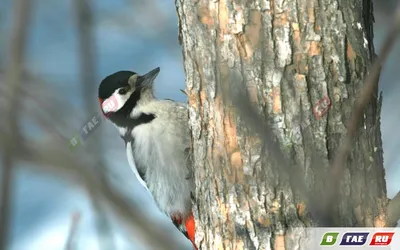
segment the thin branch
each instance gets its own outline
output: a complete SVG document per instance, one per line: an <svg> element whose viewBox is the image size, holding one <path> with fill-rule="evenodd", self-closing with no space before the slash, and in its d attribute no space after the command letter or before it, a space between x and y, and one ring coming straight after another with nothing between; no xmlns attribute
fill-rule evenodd
<svg viewBox="0 0 400 250"><path fill-rule="evenodd" d="M280 167L278 170L287 173L290 179L290 183L299 193L301 198L303 199L313 218L319 226L332 226L331 213L331 209L337 201L337 193L343 173L346 160L351 149L352 142L356 134L357 129L365 108L369 103L374 90L377 86L381 66L386 60L400 30L400 6L394 16L393 26L385 40L381 54L371 68L370 73L365 79L365 83L361 91L360 97L356 101L348 127L348 131L346 136L340 147L332 165L332 171L325 179L330 183L327 195L322 201L317 201L311 192L307 187L304 178L299 178L303 175L300 167L296 165L286 158L280 147L272 128L258 113L256 109L252 105L243 88L240 84L239 77L234 77L230 82L233 92L224 98L230 98L239 115L245 122L250 131L257 134L262 140L267 150ZM318 164L318 156L316 160ZM323 176L318 177L323 179Z"/></svg>
<svg viewBox="0 0 400 250"><path fill-rule="evenodd" d="M351 149L354 139L365 109L370 101L374 91L378 84L380 71L381 67L387 59L399 33L400 29L400 0L398 6L394 14L392 23L393 25L389 31L384 41L382 49L380 54L375 61L370 69L369 74L364 81L364 85L361 89L359 98L356 100L349 123L347 127L347 133L342 142L334 159L329 176L326 180L328 181L328 188L323 205L323 211L330 212L333 205L337 203L338 196L338 192L345 168L345 164Z"/></svg>
<svg viewBox="0 0 400 250"><path fill-rule="evenodd" d="M400 220L400 192L398 192L394 198L390 201L387 207L387 225L396 225L398 220Z"/></svg>
<svg viewBox="0 0 400 250"><path fill-rule="evenodd" d="M6 74L6 81L5 92L8 96L8 101L5 109L5 119L9 122L7 134L9 144L4 148L3 155L3 168L1 194L1 201L0 206L1 210L0 219L0 249L2 250L7 248L8 236L9 238L8 232L10 221L11 202L13 165L13 151L17 148L15 144L19 137L18 114L20 103L19 92L21 81L23 58L24 60L26 38L29 25L29 16L31 8L31 1L19 0L15 0L13 8L13 17L14 17L12 29L9 42L9 50L10 56L8 64L8 68Z"/></svg>
<svg viewBox="0 0 400 250"><path fill-rule="evenodd" d="M67 139L55 129L55 125L60 121L41 121L40 116L30 115L37 117L37 121L45 132L49 135L45 141L28 141L24 138L14 141L16 150L13 152L14 161L21 160L34 164L32 167L49 172L70 180L90 191L95 199L111 208L112 213L116 215L117 220L128 230L132 238L139 239L145 243L153 249L182 249L185 244L171 237L170 233L165 231L161 228L155 226L144 216L146 212L139 208L113 187L99 177L99 174L105 171L94 171L98 162L92 154L86 154L82 151L78 151L72 152L68 150ZM0 127L0 145L0 150L4 150L9 146L11 138L5 136L6 130ZM41 102L36 99L45 97L32 96L28 97L34 101L39 108L47 112L48 108Z"/></svg>
<svg viewBox="0 0 400 250"><path fill-rule="evenodd" d="M75 212L71 217L71 224L69 233L67 239L65 247L65 250L73 250L74 248L74 242L76 238L76 233L78 226L78 224L81 218L81 216L79 212Z"/></svg>
<svg viewBox="0 0 400 250"><path fill-rule="evenodd" d="M77 16L77 20L79 43L80 66L81 84L84 103L84 107L88 116L94 113L96 108L96 98L92 98L96 88L95 57L96 53L95 46L95 40L93 34L93 15L89 1L85 0L75 0L75 4ZM89 193L95 213L96 219L96 227L98 234L99 245L101 249L115 249L112 231L107 215L102 206L94 197L92 193ZM101 137L93 137L89 143L88 148L95 155L99 158L98 160L99 164L96 164L99 172L99 176L107 183L106 176L104 176L102 171L104 159L102 159L101 148Z"/></svg>
<svg viewBox="0 0 400 250"><path fill-rule="evenodd" d="M15 146L19 149L15 151L13 157L17 160L27 161L37 168L71 180L75 183L83 187L92 194L94 199L109 206L116 216L119 222L125 225L132 237L138 238L148 244L153 249L182 249L182 243L170 237L169 232L164 232L161 228L153 226L144 215L146 211L143 211L133 204L105 180L99 177L102 171L95 171L97 162L93 154L89 154L79 151L72 152L68 150L67 139L57 133L53 124L46 122L42 122L38 117L38 122L49 135L48 140L40 142L34 141L27 141L24 137L17 141ZM0 150L4 149L8 146L10 138L3 137L0 141ZM36 100L38 97L32 96L33 100L41 108L46 109L42 104Z"/></svg>
<svg viewBox="0 0 400 250"><path fill-rule="evenodd" d="M277 169L280 173L281 176L288 175L290 183L298 193L315 220L322 221L322 219L319 213L319 202L316 200L307 187L301 168L298 166L287 157L281 149L279 142L274 133L272 127L267 120L265 121L258 113L256 109L252 104L244 88L240 86L239 77L232 73L230 83L232 87L230 95L224 95L225 99L232 103L238 113L245 123L250 132L256 134L263 142L267 151L278 167Z"/></svg>
<svg viewBox="0 0 400 250"><path fill-rule="evenodd" d="M172 237L162 229L151 224L143 214L144 212L130 202L118 191L111 186L106 184L99 178L98 173L93 171L94 168L87 168L94 165L95 160L88 155L85 156L84 160L77 157L75 153L71 153L69 150L65 150L66 145L61 145L56 142L35 143L23 140L17 141L19 150L15 152L14 156L18 159L32 163L37 168L57 175L70 180L90 191L99 202L103 202L111 209L118 219L129 231L133 237L140 239L147 243L151 249L182 249L182 243ZM8 142L0 141L0 146L5 147Z"/></svg>

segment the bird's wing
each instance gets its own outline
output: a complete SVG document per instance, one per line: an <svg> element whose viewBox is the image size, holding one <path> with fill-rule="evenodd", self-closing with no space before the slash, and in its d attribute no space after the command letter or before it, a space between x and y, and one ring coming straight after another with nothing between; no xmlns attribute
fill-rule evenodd
<svg viewBox="0 0 400 250"><path fill-rule="evenodd" d="M145 177L145 173L139 169L137 167L134 160L133 156L133 152L132 141L125 141L126 147L126 151L129 164L136 177L142 186L146 188L148 190L147 184L146 183L144 179Z"/></svg>

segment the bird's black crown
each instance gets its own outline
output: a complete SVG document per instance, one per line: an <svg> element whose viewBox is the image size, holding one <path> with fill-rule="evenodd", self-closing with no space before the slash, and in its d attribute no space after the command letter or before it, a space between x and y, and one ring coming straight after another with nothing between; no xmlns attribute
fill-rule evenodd
<svg viewBox="0 0 400 250"><path fill-rule="evenodd" d="M129 86L128 81L130 77L137 73L130 71L119 71L115 73L110 75L103 79L101 83L100 84L98 91L98 97L104 100L108 98L113 94L115 90L119 88Z"/></svg>

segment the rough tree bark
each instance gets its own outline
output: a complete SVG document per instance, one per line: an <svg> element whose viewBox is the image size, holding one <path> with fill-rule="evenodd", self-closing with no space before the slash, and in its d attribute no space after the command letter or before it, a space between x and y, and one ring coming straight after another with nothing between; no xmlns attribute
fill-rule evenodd
<svg viewBox="0 0 400 250"><path fill-rule="evenodd" d="M244 120L233 112L232 105L222 95L232 87L232 72L266 121L270 123L283 151L301 170L313 196L322 198L327 189L326 180L322 176L328 172L331 161L346 131L346 126L355 100L374 55L372 24L372 4L370 0L343 1L337 0L176 0L180 31L179 38L183 48L192 139L196 196L195 214L197 231L196 242L200 249L300 249L297 241L279 235L289 235L293 229L313 225L313 221L303 200L276 162L261 140L250 132ZM339 190L340 198L333 209L334 226L379 226L381 214L387 203L380 128L380 111L381 101L376 90L358 130ZM313 107L327 95L331 104L328 113L318 119L313 112Z"/></svg>

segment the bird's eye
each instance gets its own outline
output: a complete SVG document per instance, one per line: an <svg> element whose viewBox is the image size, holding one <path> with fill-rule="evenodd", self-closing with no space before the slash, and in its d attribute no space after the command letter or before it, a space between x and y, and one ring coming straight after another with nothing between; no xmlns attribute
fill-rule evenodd
<svg viewBox="0 0 400 250"><path fill-rule="evenodd" d="M124 88L122 88L117 92L121 95L125 95L127 92L128 91Z"/></svg>

